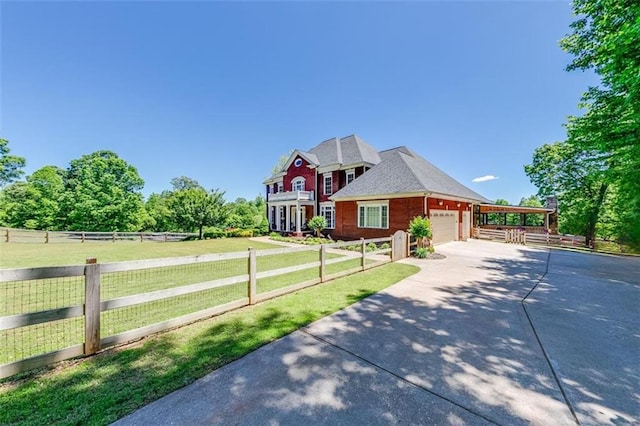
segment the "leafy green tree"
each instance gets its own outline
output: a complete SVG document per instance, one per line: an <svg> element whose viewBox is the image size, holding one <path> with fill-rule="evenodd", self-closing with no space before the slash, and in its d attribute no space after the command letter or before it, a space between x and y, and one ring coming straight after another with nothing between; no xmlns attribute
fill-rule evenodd
<svg viewBox="0 0 640 426"><path fill-rule="evenodd" d="M25 167L26 163L25 158L17 156L9 155L10 149L8 146L9 142L7 140L0 138L0 187L4 186L21 178L24 173L21 169Z"/></svg>
<svg viewBox="0 0 640 426"><path fill-rule="evenodd" d="M1 204L4 211L4 222L10 226L20 228L51 230L59 229L61 222L61 214L59 202L64 189L63 179L65 171L55 166L45 166L26 178L27 182L16 182L4 188Z"/></svg>
<svg viewBox="0 0 640 426"><path fill-rule="evenodd" d="M320 236L321 231L325 229L327 226L327 222L325 217L323 216L313 216L308 222L308 226L315 231L317 237L321 237Z"/></svg>
<svg viewBox="0 0 640 426"><path fill-rule="evenodd" d="M568 143L585 152L590 159L605 167L597 173L593 180L604 180L602 188L611 188L611 193L607 195L606 190L596 201L605 200L613 215L607 219L617 221L614 228L619 238L640 246L640 155L640 2L633 0L574 0L573 7L577 19L571 26L573 32L561 41L561 47L574 57L567 70L593 70L602 78L598 87L590 87L583 96L582 105L586 111L581 117L570 117L567 125ZM586 209L585 214L593 215L593 209ZM592 222L594 217L587 217L587 221ZM578 209L585 206L578 204Z"/></svg>
<svg viewBox="0 0 640 426"><path fill-rule="evenodd" d="M607 169L605 162L597 152L587 152L567 142L560 142L553 144L546 144L535 150L532 163L525 166L525 172L538 188L538 195L544 197L556 195L558 199L559 222L560 232L565 233L584 235L589 245L594 241L597 223L603 206L609 185L605 178Z"/></svg>
<svg viewBox="0 0 640 426"><path fill-rule="evenodd" d="M66 214L66 229L71 230L98 231L136 231L142 228L148 217L144 208L143 198L140 192L144 185L143 179L139 176L136 168L129 164L115 153L110 151L98 151L71 161L70 166L66 173L65 192L60 203Z"/></svg>
<svg viewBox="0 0 640 426"><path fill-rule="evenodd" d="M199 181L183 176L171 179L171 184L174 191L179 191L189 189L195 189L203 187L197 182Z"/></svg>
<svg viewBox="0 0 640 426"><path fill-rule="evenodd" d="M430 246L428 240L432 238L432 232L430 220L424 217L416 216L410 221L409 226L408 232L416 238L418 244L418 248L424 248Z"/></svg>
<svg viewBox="0 0 640 426"><path fill-rule="evenodd" d="M145 204L145 209L150 218L150 220L146 229L152 231L161 232L174 231L178 229L173 220L173 215L169 205L172 192L170 191L164 191L160 194L154 193L150 195Z"/></svg>
<svg viewBox="0 0 640 426"><path fill-rule="evenodd" d="M184 231L191 232L197 229L199 233L199 238L202 239L204 226L219 226L223 224L225 219L226 213L224 194L217 189L211 191L207 191L201 187L196 187L174 191L169 199L169 208L171 209L175 223Z"/></svg>
<svg viewBox="0 0 640 426"><path fill-rule="evenodd" d="M228 208L229 214L226 219L225 226L230 228L251 229L261 234L266 234L268 231L268 221L266 217L266 203L263 196L259 195L253 200L247 200L243 198L238 198L233 202L228 204Z"/></svg>

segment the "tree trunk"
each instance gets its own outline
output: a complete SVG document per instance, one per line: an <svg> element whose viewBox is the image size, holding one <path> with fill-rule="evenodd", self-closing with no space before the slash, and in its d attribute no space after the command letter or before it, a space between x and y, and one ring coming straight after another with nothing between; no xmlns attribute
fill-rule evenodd
<svg viewBox="0 0 640 426"><path fill-rule="evenodd" d="M202 240L203 238L203 227L202 223L199 227L199 240Z"/></svg>
<svg viewBox="0 0 640 426"><path fill-rule="evenodd" d="M587 222L587 228L585 234L585 242L588 248L595 248L595 240L596 228L599 216L606 193L608 188L608 184L603 183L598 190L597 197L594 204L593 208L589 214L589 218Z"/></svg>

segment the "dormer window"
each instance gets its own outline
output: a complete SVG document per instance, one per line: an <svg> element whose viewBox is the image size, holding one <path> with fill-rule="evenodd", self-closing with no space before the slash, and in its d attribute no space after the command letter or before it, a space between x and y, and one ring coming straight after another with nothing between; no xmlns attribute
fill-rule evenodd
<svg viewBox="0 0 640 426"><path fill-rule="evenodd" d="M355 170L351 169L346 171L346 185L350 184L355 178Z"/></svg>
<svg viewBox="0 0 640 426"><path fill-rule="evenodd" d="M296 192L297 191L304 191L305 189L305 179L302 177L298 177L292 180L292 191Z"/></svg>
<svg viewBox="0 0 640 426"><path fill-rule="evenodd" d="M283 184L282 182L278 182L277 185L277 191L278 193L283 192Z"/></svg>

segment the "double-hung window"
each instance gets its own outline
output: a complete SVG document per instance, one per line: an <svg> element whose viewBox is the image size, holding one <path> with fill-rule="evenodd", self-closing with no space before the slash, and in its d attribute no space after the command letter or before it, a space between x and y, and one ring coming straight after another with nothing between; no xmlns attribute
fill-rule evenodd
<svg viewBox="0 0 640 426"><path fill-rule="evenodd" d="M355 170L349 170L347 171L346 172L346 183L347 185L351 183L355 178Z"/></svg>
<svg viewBox="0 0 640 426"><path fill-rule="evenodd" d="M324 183L323 187L324 189L324 195L330 195L333 193L332 178L332 173L328 173L323 175L323 179Z"/></svg>
<svg viewBox="0 0 640 426"><path fill-rule="evenodd" d="M363 203L358 205L358 228L369 228L388 229L388 203Z"/></svg>
<svg viewBox="0 0 640 426"><path fill-rule="evenodd" d="M329 229L334 229L335 227L335 206L333 205L320 205L320 216L324 217L326 221L328 230Z"/></svg>

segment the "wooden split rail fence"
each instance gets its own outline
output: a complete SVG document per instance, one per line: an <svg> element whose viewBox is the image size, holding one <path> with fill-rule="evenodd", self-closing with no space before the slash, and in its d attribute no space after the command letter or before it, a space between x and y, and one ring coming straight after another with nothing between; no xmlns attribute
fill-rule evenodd
<svg viewBox="0 0 640 426"><path fill-rule="evenodd" d="M0 379L38 367L74 357L94 354L102 349L249 305L340 277L358 272L390 262L394 238L377 238L329 245L296 247L183 257L99 264L95 259L88 259L85 265L11 269L0 269L0 345L5 354L0 354ZM121 309L119 320L124 324L116 324L109 314ZM155 316L158 305L162 307L164 317ZM23 349L11 356L12 345ZM184 281L185 276L190 274L193 279ZM137 315L136 321L131 322L131 315ZM55 292L58 287L62 289L57 297ZM376 250L371 252L372 244L376 244ZM50 347L53 340L58 347ZM63 336L56 340L57 332ZM379 246L388 243L390 248Z"/></svg>
<svg viewBox="0 0 640 426"><path fill-rule="evenodd" d="M7 228L0 228L0 235L2 235L2 242L39 243L82 242L81 243L97 241L110 241L114 242L121 241L151 241L158 242L181 241L190 237L199 235L195 233L155 232L91 232L69 231L43 231Z"/></svg>

